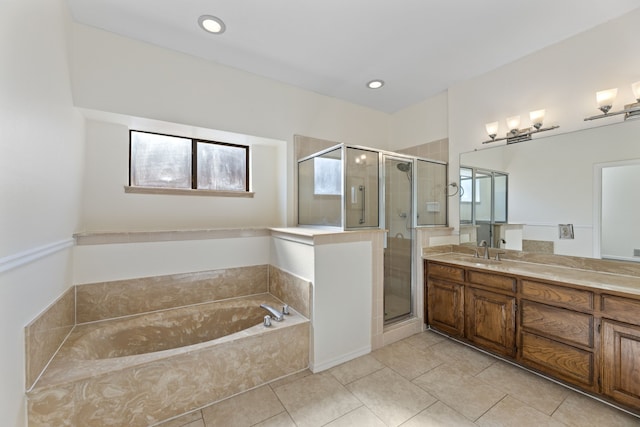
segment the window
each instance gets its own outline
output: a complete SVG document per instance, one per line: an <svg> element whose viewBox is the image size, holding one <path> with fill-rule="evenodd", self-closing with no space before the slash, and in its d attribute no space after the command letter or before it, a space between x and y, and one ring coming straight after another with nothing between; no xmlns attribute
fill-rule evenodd
<svg viewBox="0 0 640 427"><path fill-rule="evenodd" d="M340 158L316 157L314 160L314 194L319 195L342 195L341 182L341 178L342 162Z"/></svg>
<svg viewBox="0 0 640 427"><path fill-rule="evenodd" d="M244 192L249 192L249 147L240 145L167 135L131 130L130 135L130 187L137 187Z"/></svg>

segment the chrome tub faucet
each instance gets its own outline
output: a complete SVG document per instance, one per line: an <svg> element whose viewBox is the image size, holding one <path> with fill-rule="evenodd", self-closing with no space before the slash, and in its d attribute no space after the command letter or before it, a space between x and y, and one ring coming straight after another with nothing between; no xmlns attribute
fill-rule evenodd
<svg viewBox="0 0 640 427"><path fill-rule="evenodd" d="M273 307L267 304L261 304L260 307L268 311L270 314L274 319L274 320L279 322L283 320L285 315Z"/></svg>

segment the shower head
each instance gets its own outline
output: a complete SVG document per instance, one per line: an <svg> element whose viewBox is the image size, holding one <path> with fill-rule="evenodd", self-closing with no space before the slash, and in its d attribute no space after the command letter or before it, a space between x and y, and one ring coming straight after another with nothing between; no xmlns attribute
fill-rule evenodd
<svg viewBox="0 0 640 427"><path fill-rule="evenodd" d="M411 169L411 163L409 162L405 162L407 163L398 163L397 166L398 169L403 172L409 172Z"/></svg>

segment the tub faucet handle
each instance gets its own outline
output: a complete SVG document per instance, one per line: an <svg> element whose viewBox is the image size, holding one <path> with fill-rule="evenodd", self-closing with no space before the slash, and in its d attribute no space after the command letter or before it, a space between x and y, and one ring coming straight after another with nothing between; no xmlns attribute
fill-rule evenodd
<svg viewBox="0 0 640 427"><path fill-rule="evenodd" d="M284 304L282 308L282 313L285 315L289 315L290 313L289 309L289 305L285 304Z"/></svg>
<svg viewBox="0 0 640 427"><path fill-rule="evenodd" d="M270 327L271 325L271 319L270 315L265 315L264 318L264 326L266 327Z"/></svg>

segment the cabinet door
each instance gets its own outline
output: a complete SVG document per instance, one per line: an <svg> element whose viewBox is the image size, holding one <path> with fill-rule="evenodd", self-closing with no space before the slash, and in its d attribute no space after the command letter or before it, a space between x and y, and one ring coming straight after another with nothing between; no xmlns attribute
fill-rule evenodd
<svg viewBox="0 0 640 427"><path fill-rule="evenodd" d="M602 383L603 393L622 403L640 409L640 370L637 366L640 362L640 327L603 320L602 324L603 332L602 338L603 358L603 379Z"/></svg>
<svg viewBox="0 0 640 427"><path fill-rule="evenodd" d="M465 313L466 321L466 335L467 339L496 352L508 356L514 356L516 352L515 343L515 301L514 297L478 289L468 286L466 293Z"/></svg>
<svg viewBox="0 0 640 427"><path fill-rule="evenodd" d="M463 336L464 332L464 317L463 313L464 307L464 286L460 284L433 278L429 278L427 285L427 316L429 325L449 334L455 336Z"/></svg>

